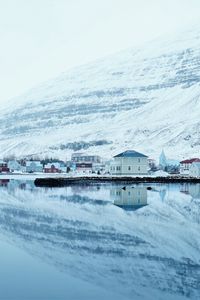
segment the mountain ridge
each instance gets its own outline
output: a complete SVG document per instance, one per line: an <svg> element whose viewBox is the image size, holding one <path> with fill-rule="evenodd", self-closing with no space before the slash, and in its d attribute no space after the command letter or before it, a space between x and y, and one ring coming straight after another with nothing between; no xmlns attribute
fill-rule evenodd
<svg viewBox="0 0 200 300"><path fill-rule="evenodd" d="M180 158L198 155L200 148L200 122L198 118L200 87L200 30L195 29L179 36L170 42L166 40L156 40L148 44L146 48L121 51L116 54L89 64L78 67L42 84L21 96L13 100L13 104L6 108L1 110L0 123L0 149L1 155L14 154L18 156L36 153L43 155L56 155L63 158L68 157L74 151L86 151L96 153L108 158L117 153L128 148L144 152L150 156L157 156L163 147L172 158Z"/></svg>

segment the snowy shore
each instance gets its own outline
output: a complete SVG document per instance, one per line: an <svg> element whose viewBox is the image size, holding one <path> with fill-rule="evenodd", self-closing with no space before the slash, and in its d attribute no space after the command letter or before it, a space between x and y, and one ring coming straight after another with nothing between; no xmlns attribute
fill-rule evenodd
<svg viewBox="0 0 200 300"><path fill-rule="evenodd" d="M156 177L144 176L140 177L120 176L84 176L80 177L61 177L36 178L35 181L35 186L58 187L73 184L82 184L103 183L121 183L125 184L142 183L200 183L200 178L188 177L174 176L160 177Z"/></svg>

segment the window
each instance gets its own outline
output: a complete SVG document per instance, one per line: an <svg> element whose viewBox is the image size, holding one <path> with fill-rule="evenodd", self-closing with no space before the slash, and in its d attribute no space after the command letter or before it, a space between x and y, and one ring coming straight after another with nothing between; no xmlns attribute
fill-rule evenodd
<svg viewBox="0 0 200 300"><path fill-rule="evenodd" d="M121 167L119 166L117 166L116 169L118 171L120 171Z"/></svg>
<svg viewBox="0 0 200 300"><path fill-rule="evenodd" d="M128 166L128 170L130 171L131 170L131 166Z"/></svg>
<svg viewBox="0 0 200 300"><path fill-rule="evenodd" d="M140 158L138 158L138 162L140 162Z"/></svg>
<svg viewBox="0 0 200 300"><path fill-rule="evenodd" d="M138 171L140 171L140 167L138 167Z"/></svg>

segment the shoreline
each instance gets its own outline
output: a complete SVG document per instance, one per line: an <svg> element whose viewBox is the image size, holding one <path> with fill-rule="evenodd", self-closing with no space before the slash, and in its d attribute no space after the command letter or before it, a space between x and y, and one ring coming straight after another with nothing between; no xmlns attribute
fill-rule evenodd
<svg viewBox="0 0 200 300"><path fill-rule="evenodd" d="M93 184L98 183L96 184L105 183L122 183L124 184L145 183L192 183L190 184L200 183L200 178L190 177L171 176L163 177L134 177L114 176L110 177L102 176L97 177L95 176L83 176L81 177L52 177L40 178L36 178L34 182L37 187L61 187L71 185L78 185Z"/></svg>

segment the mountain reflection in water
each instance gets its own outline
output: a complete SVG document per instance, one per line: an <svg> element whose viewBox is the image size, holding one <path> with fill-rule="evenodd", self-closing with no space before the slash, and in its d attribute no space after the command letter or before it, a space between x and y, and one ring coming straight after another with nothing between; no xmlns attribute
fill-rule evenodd
<svg viewBox="0 0 200 300"><path fill-rule="evenodd" d="M131 299L200 299L200 190L199 185L152 185L152 190L147 190L147 186L143 185L128 186L107 184L48 189L49 188L35 188L33 181L0 180L0 233L6 240L30 254L37 260L41 260L53 266L60 271L106 290L114 291L118 295Z"/></svg>

